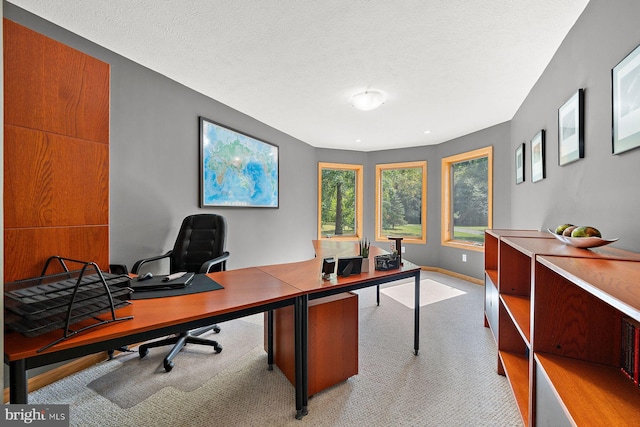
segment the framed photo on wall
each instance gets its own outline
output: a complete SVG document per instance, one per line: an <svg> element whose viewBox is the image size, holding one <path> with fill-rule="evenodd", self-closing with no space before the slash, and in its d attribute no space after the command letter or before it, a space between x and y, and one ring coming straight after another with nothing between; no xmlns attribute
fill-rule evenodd
<svg viewBox="0 0 640 427"><path fill-rule="evenodd" d="M613 140L612 149L614 155L636 148L640 146L640 45L612 69L612 134Z"/></svg>
<svg viewBox="0 0 640 427"><path fill-rule="evenodd" d="M279 208L279 147L252 137L204 118L200 116L200 207L256 207Z"/></svg>
<svg viewBox="0 0 640 427"><path fill-rule="evenodd" d="M516 184L519 184L525 181L525 143L523 142L516 148L515 155L515 162L516 180Z"/></svg>
<svg viewBox="0 0 640 427"><path fill-rule="evenodd" d="M558 109L558 157L559 165L562 166L571 163L584 157L584 89L579 89L563 106Z"/></svg>
<svg viewBox="0 0 640 427"><path fill-rule="evenodd" d="M531 141L531 181L535 183L545 178L545 131L542 130L536 134Z"/></svg>

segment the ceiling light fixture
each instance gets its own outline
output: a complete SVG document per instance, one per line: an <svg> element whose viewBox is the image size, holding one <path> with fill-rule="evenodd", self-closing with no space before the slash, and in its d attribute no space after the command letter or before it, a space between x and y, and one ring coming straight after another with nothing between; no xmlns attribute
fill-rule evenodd
<svg viewBox="0 0 640 427"><path fill-rule="evenodd" d="M384 103L385 99L385 95L381 91L375 90L365 90L367 91L360 92L352 96L352 105L356 108L360 110L367 111L377 108Z"/></svg>

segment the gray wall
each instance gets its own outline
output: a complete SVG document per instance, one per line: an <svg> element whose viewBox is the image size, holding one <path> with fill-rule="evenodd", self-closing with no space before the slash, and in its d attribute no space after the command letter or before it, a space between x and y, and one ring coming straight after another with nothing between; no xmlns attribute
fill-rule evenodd
<svg viewBox="0 0 640 427"><path fill-rule="evenodd" d="M636 0L592 0L568 35L541 77L511 121L511 156L515 151L516 145L527 141L527 159L530 159L530 139L541 129L546 129L546 179L535 183L530 182L530 162L526 163L526 181L516 186L513 168L510 177L511 205L509 209L512 227L546 229L565 222L596 226L607 237L619 237L616 247L640 252L640 229L638 221L640 202L638 183L640 176L640 148L618 155L612 155L611 125L611 69L640 43L640 3ZM557 109L579 88L585 88L585 158L565 166L559 166L557 149L558 139Z"/></svg>

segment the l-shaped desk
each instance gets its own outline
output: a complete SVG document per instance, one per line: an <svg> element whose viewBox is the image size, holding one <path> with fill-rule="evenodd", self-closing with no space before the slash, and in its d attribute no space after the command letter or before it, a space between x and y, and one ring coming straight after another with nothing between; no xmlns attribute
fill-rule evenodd
<svg viewBox="0 0 640 427"><path fill-rule="evenodd" d="M54 331L29 339L15 332L5 333L4 358L10 369L10 403L28 403L27 370L180 332L261 312L268 312L268 367L273 365L273 310L290 305L294 305L296 418L301 419L308 412L308 377L307 354L308 304L310 300L413 277L415 282L414 337L414 354L418 354L419 347L420 281L420 267L405 260L398 270L380 271L374 270L374 256L385 252L376 247L371 247L369 272L343 277L332 275L329 280L323 280L321 275L322 259L327 256L341 257L354 256L357 251L357 243L333 240L314 241L316 258L306 261L284 264L245 268L209 274L211 278L222 285L224 289L203 293L164 298L137 300L116 312L119 317L134 316L129 320L113 323L78 334L43 351L38 350L58 338L62 332Z"/></svg>

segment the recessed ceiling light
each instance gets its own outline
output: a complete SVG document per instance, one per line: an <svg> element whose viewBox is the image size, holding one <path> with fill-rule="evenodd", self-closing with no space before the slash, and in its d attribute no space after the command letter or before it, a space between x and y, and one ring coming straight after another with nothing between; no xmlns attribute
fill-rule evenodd
<svg viewBox="0 0 640 427"><path fill-rule="evenodd" d="M359 143L361 142L361 139L355 139L357 140L354 142Z"/></svg>
<svg viewBox="0 0 640 427"><path fill-rule="evenodd" d="M430 130L426 130L425 129L424 134L429 134L432 132Z"/></svg>
<svg viewBox="0 0 640 427"><path fill-rule="evenodd" d="M384 103L386 97L381 91L372 89L365 90L367 91L360 92L352 96L352 105L356 108L360 110L367 111L377 108Z"/></svg>

